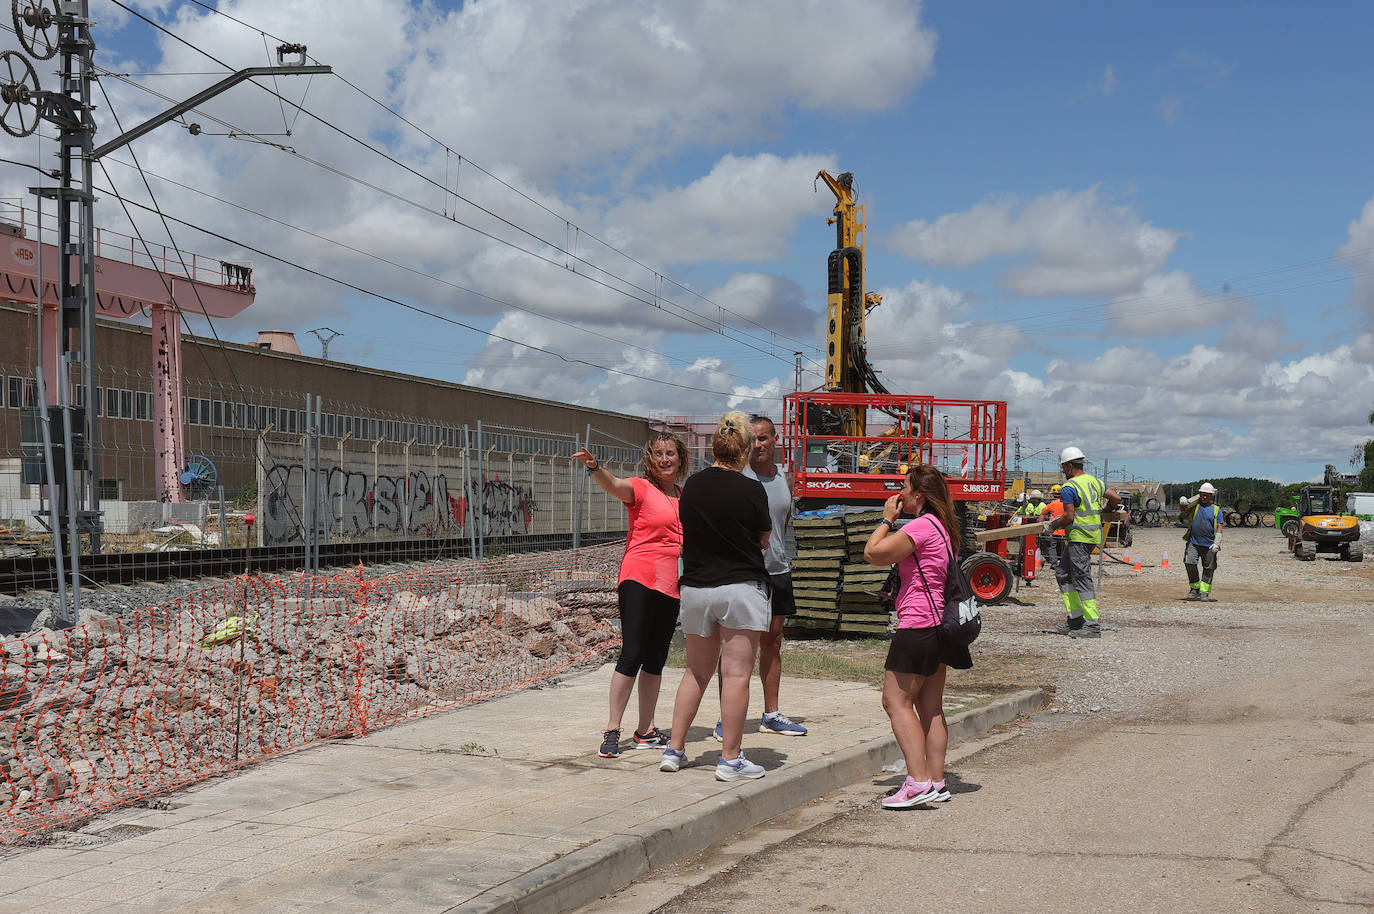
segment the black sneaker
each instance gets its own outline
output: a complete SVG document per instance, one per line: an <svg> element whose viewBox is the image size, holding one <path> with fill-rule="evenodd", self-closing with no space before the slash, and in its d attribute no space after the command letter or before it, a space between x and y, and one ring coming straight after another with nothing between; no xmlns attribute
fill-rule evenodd
<svg viewBox="0 0 1374 914"><path fill-rule="evenodd" d="M597 754L602 758L617 758L620 754L619 744L620 736L620 729L608 730L603 732L603 740Z"/></svg>
<svg viewBox="0 0 1374 914"><path fill-rule="evenodd" d="M632 749L644 749L665 748L669 742L669 734L655 727L646 733L642 733L636 730L633 735Z"/></svg>
<svg viewBox="0 0 1374 914"><path fill-rule="evenodd" d="M1071 632L1070 637L1082 639L1083 638L1093 639L1101 637L1101 628L1099 623L1087 623L1080 628Z"/></svg>
<svg viewBox="0 0 1374 914"><path fill-rule="evenodd" d="M1055 631L1058 634L1073 637L1083 628L1083 622L1081 618L1078 619L1068 620L1060 624Z"/></svg>

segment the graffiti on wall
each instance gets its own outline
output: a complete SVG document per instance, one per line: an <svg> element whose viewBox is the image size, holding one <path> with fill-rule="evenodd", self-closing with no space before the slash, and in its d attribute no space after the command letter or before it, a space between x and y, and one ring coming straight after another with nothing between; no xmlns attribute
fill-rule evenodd
<svg viewBox="0 0 1374 914"><path fill-rule="evenodd" d="M319 533L347 537L431 535L442 533L458 536L466 532L470 504L476 511L482 534L498 536L532 532L538 507L531 487L490 477L472 483L471 498L466 496L461 482L452 490L446 475L432 476L424 471L413 471L408 478L380 475L371 481L367 474L336 469L321 471L317 516ZM281 545L302 541L305 521L303 507L307 502L305 470L300 464L277 464L267 474L262 493L262 525L264 545Z"/></svg>

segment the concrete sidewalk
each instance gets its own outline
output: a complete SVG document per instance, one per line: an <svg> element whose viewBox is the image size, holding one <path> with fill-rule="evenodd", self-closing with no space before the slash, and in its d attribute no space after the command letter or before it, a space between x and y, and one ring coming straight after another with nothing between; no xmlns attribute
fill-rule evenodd
<svg viewBox="0 0 1374 914"><path fill-rule="evenodd" d="M713 778L719 745L708 737L718 709L708 698L688 741L689 767L674 775L657 771L659 751L628 751L617 760L597 759L611 665L558 683L273 760L246 772L162 798L165 809L133 809L110 814L46 847L14 850L0 859L0 912L321 911L556 911L570 909L622 886L647 871L877 771L898 756L876 689L857 684L788 678L783 685L784 709L812 729L808 737L790 738L745 731L745 752L769 771L763 780L722 784ZM1038 691L991 701L991 696L948 696L950 713L964 705L979 708L951 721L952 738L967 737L1040 706ZM666 672L659 721L666 726L680 672Z"/></svg>

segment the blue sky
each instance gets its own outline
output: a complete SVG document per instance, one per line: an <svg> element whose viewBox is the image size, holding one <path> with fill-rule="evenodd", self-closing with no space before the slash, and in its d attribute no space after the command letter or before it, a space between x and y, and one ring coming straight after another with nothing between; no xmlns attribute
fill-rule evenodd
<svg viewBox="0 0 1374 914"><path fill-rule="evenodd" d="M776 396L792 387L791 351L820 352L830 194L811 190L816 169L853 171L868 217L868 287L886 296L870 318L871 359L894 391L1006 399L1027 453L1074 443L1134 475L1177 480L1243 474L1291 480L1316 476L1327 461L1345 466L1374 404L1374 127L1368 115L1374 70L1367 47L1374 11L1360 4L899 3L892 0L768 3L493 2L417 5L397 0L236 0L219 8L296 42L445 142L447 153L331 77L311 79L304 107L368 140L440 185L454 178L467 199L559 246L571 241L586 261L575 275L425 211L433 208L562 262L564 256L302 116L287 143L297 152L411 201L383 194L272 147L166 127L135 146L144 168L400 264L402 271L151 178L160 205L181 218L456 319L595 364L570 364L350 293L256 257L257 305L218 331L243 342L267 326L297 330L306 353L319 352L309 328L337 328L331 358L632 412L705 415L733 406L776 411ZM188 72L217 68L103 0L96 0L98 63L121 72ZM131 4L236 67L266 63L262 35L185 2ZM246 86L204 109L251 132L282 131L277 100ZM136 87L105 79L126 125L163 104ZM131 77L132 82L182 98L213 76ZM597 267L648 292L618 295L584 278ZM177 228L180 245L230 258L226 243ZM133 171L110 168L121 193L144 200ZM33 141L5 140L8 157L33 158ZM21 195L27 175L3 171L7 196ZM505 180L540 206L477 172L457 154ZM637 264L588 240L578 229L611 241ZM97 218L115 227L124 219L109 201ZM283 95L300 100L306 81L282 81ZM455 287L475 290L525 310L492 304ZM653 305L692 311L691 324Z"/></svg>

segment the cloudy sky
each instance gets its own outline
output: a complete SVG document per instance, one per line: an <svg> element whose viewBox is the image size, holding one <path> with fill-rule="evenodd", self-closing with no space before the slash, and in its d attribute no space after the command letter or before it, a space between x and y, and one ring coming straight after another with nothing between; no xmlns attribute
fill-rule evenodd
<svg viewBox="0 0 1374 914"><path fill-rule="evenodd" d="M1073 2L995 5L888 0L732 2L248 0L216 4L248 27L193 2L123 0L185 41L158 31L109 0L94 0L98 65L110 71L96 95L103 139L163 108L213 81L225 68L265 65L280 39L303 43L337 75L277 79L284 101L247 84L191 114L202 134L171 124L133 144L159 206L220 239L172 222L177 242L191 251L254 261L257 304L218 333L245 342L265 327L296 330L307 354L320 352L310 328L338 329L330 358L641 414L706 415L733 406L777 412L777 396L793 388L793 352L805 353L804 388L819 384L830 193L812 188L817 170L853 171L867 214L868 287L885 297L869 318L870 357L893 391L1007 400L1031 470L1068 442L1137 476L1172 479L1244 474L1292 480L1319 475L1326 461L1346 467L1374 403L1374 123L1368 116L1374 69L1367 47L1374 11L1361 4ZM106 160L116 191L149 201L127 149ZM4 138L4 157L35 161L39 142ZM6 167L0 196L21 197L31 174ZM98 204L99 224L128 228L115 200ZM141 232L162 239L156 219L134 208ZM387 298L309 276L298 264Z"/></svg>

